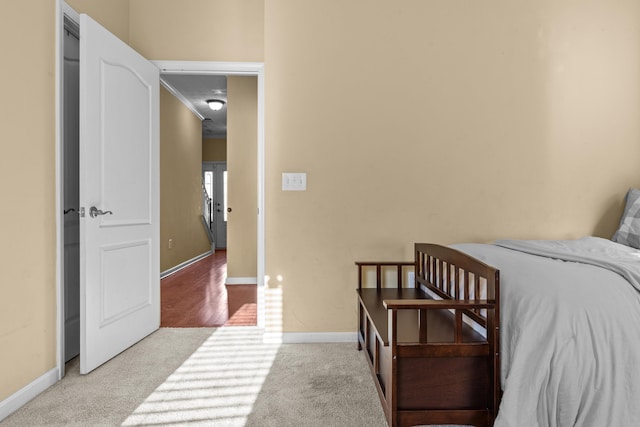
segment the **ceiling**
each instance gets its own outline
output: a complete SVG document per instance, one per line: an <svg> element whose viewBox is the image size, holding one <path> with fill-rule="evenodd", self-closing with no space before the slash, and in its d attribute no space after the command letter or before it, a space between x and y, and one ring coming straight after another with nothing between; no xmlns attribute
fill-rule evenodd
<svg viewBox="0 0 640 427"><path fill-rule="evenodd" d="M164 86L198 116L202 121L202 134L203 138L226 138L227 132L227 76L212 75L161 74L161 80ZM218 111L214 111L209 108L206 101L210 99L220 99L226 102L222 109Z"/></svg>

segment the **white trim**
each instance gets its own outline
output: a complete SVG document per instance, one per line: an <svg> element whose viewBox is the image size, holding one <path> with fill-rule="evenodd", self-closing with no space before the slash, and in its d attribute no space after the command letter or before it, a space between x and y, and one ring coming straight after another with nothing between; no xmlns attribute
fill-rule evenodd
<svg viewBox="0 0 640 427"><path fill-rule="evenodd" d="M248 284L250 285L257 284L257 277L227 277L225 281L225 285L243 285Z"/></svg>
<svg viewBox="0 0 640 427"><path fill-rule="evenodd" d="M227 166L227 161L202 161L203 166L203 170L206 167L212 167L218 165L222 165Z"/></svg>
<svg viewBox="0 0 640 427"><path fill-rule="evenodd" d="M63 11L64 3L60 0L56 0L55 61L55 118L56 122L55 143L55 189L56 259L56 272L55 276L56 288L56 364L60 380L64 372L63 354L64 338L64 293L62 289L64 275L62 254L64 253L63 228L63 217L60 213L62 209L63 184L62 171L62 122L62 102L62 62L63 50L62 45L64 26L64 16ZM0 408L0 421L4 418Z"/></svg>
<svg viewBox="0 0 640 427"><path fill-rule="evenodd" d="M357 334L354 332L284 332L282 335L282 343L357 343Z"/></svg>
<svg viewBox="0 0 640 427"><path fill-rule="evenodd" d="M264 72L264 64L260 62L230 62L208 61L177 61L153 60L152 63L156 64L159 68L161 73L166 74L202 74L215 75L258 76Z"/></svg>
<svg viewBox="0 0 640 427"><path fill-rule="evenodd" d="M0 422L41 393L59 380L59 372L58 368L53 368L15 393L0 402Z"/></svg>
<svg viewBox="0 0 640 427"><path fill-rule="evenodd" d="M65 375L64 347L64 326L65 322L64 297L64 264L63 260L64 246L64 231L62 208L64 198L63 183L63 125L64 121L63 112L63 93L64 87L63 70L63 45L64 17L66 16L79 25L79 14L62 0L56 0L55 63L55 101L56 109L55 114L56 118L55 147L55 210L56 238L56 273L55 277L56 287L56 307L57 311L56 322L56 353L57 367L56 372L59 380Z"/></svg>
<svg viewBox="0 0 640 427"><path fill-rule="evenodd" d="M212 250L210 250L197 256L193 258L183 262L180 264L175 266L160 273L160 278L162 279L171 275L182 269L183 269L200 260L203 258L212 254Z"/></svg>
<svg viewBox="0 0 640 427"><path fill-rule="evenodd" d="M61 5L62 11L64 15L66 15L77 24L79 25L80 19L80 14L76 11L63 0L58 0ZM60 32L59 37L61 34Z"/></svg>
<svg viewBox="0 0 640 427"><path fill-rule="evenodd" d="M162 85L166 89L174 96L179 100L202 121L206 118L200 114L192 103L172 86L172 85L161 77L160 76L160 81Z"/></svg>
<svg viewBox="0 0 640 427"><path fill-rule="evenodd" d="M280 332L264 332L263 335L263 343L270 344L281 344L283 341L283 334ZM262 289L264 288L259 287L258 290Z"/></svg>
<svg viewBox="0 0 640 427"><path fill-rule="evenodd" d="M257 229L257 279L258 289L257 312L257 327L264 328L266 320L264 293L261 289L265 284L266 260L265 229L265 117L265 68L264 63L256 62L215 62L193 61L172 61L156 60L152 62L158 66L161 74L196 74L250 76L256 76L258 85L257 102L257 122L257 180L258 206Z"/></svg>

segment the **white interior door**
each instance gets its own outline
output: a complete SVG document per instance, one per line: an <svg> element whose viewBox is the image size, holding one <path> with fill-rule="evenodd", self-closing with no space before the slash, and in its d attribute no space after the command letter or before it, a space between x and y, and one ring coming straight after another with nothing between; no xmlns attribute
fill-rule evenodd
<svg viewBox="0 0 640 427"><path fill-rule="evenodd" d="M227 200L227 189L226 180L227 162L215 162L205 161L202 166L203 170L203 181L206 189L211 199L211 212L212 216L211 229L214 236L214 244L216 249L225 249L227 246L227 221L228 217L227 212L228 205Z"/></svg>
<svg viewBox="0 0 640 427"><path fill-rule="evenodd" d="M85 211L80 220L80 252L81 328L80 357L81 373L87 373L157 329L160 321L159 232L159 72L157 68L86 15L80 16L80 207Z"/></svg>
<svg viewBox="0 0 640 427"><path fill-rule="evenodd" d="M213 202L215 237L215 242L216 248L223 249L227 247L227 220L228 216L227 189L227 163L216 163L214 167L214 177L213 181L214 195Z"/></svg>
<svg viewBox="0 0 640 427"><path fill-rule="evenodd" d="M230 212L230 208L228 204L227 165L226 163L216 166L216 174L218 190L218 197L219 203L216 204L216 211L218 214L216 217L216 228L218 232L220 244L218 245L222 248L227 248L227 233L228 213Z"/></svg>

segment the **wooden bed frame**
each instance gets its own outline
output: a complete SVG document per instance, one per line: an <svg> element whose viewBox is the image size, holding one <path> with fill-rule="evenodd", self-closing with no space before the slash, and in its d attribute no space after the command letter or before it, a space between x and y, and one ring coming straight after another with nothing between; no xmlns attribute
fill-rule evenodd
<svg viewBox="0 0 640 427"><path fill-rule="evenodd" d="M483 427L492 426L498 410L500 397L499 323L499 271L470 256L451 248L432 244L415 243L415 262L358 262L358 350L364 349L389 426L411 426L425 424L463 424ZM375 288L366 286L373 276L375 270ZM409 278L412 269L415 273L415 285Z"/></svg>

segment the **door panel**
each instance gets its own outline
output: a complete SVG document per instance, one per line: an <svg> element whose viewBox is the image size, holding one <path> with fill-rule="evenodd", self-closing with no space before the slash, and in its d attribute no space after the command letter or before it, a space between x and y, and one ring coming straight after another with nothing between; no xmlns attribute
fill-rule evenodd
<svg viewBox="0 0 640 427"><path fill-rule="evenodd" d="M214 213L215 235L215 242L216 248L222 249L227 248L227 222L228 214L227 210L228 206L226 202L227 198L227 191L226 178L227 166L225 162L224 164L216 164L214 168L214 184L216 196L214 199Z"/></svg>
<svg viewBox="0 0 640 427"><path fill-rule="evenodd" d="M151 246L148 240L123 243L115 245L106 245L101 248L101 262L103 274L100 282L103 299L103 310L101 314L100 325L104 326L144 307L152 303L153 284L147 270L150 259ZM129 284L134 284L133 288L127 289Z"/></svg>
<svg viewBox="0 0 640 427"><path fill-rule="evenodd" d="M113 64L104 61L101 65L101 84L105 87L114 88L104 92L104 106L117 106L117 108L104 108L102 121L106 123L118 123L118 126L108 126L104 128L102 152L102 200L116 215L101 217L101 225L122 225L149 224L151 220L151 193L150 158L152 151L152 143L149 126L138 126L139 122L148 124L152 121L150 115L152 107L151 87L138 76L135 69L126 68L120 64ZM130 143L136 141L135 145Z"/></svg>
<svg viewBox="0 0 640 427"><path fill-rule="evenodd" d="M203 181L207 190L211 192L212 211L211 213L212 217L211 230L214 236L214 244L216 249L225 249L227 246L227 205L226 201L227 193L227 189L225 185L225 179L227 168L227 162L203 162Z"/></svg>
<svg viewBox="0 0 640 427"><path fill-rule="evenodd" d="M159 73L157 68L86 15L80 15L80 204L86 214L80 218L81 360L81 373L86 373L113 357L157 329L160 323L159 232ZM99 210L98 215L89 215L92 206Z"/></svg>

